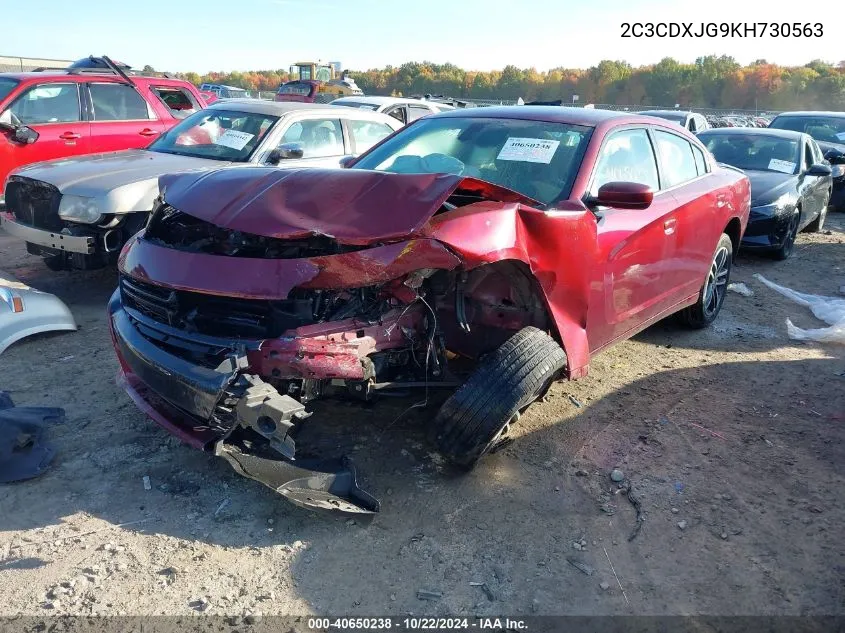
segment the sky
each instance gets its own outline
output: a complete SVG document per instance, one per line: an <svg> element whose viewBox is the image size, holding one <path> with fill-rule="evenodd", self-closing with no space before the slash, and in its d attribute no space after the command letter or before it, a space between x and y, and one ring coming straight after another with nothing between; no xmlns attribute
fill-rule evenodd
<svg viewBox="0 0 845 633"><path fill-rule="evenodd" d="M0 16L11 20L0 36L0 55L38 57L73 60L92 54L105 54L139 69L148 63L158 70L199 72L288 68L294 62L311 60L340 61L344 68L359 70L414 61L449 62L468 70L494 70L509 64L542 71L553 67L586 68L604 59L624 60L635 66L655 63L667 55L686 63L707 54L730 55L745 64L761 58L782 65L802 65L818 57L836 64L845 57L833 32L838 22L832 12L796 10L795 2L744 3L733 0L412 0L406 2L371 0L67 0L0 0ZM823 23L824 36L809 38L621 38L623 22L683 22L711 22L754 22L762 21L791 22L802 20Z"/></svg>

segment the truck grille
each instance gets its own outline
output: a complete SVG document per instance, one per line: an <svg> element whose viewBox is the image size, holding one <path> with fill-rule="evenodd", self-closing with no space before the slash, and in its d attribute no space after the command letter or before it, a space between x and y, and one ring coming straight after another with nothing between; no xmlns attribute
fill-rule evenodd
<svg viewBox="0 0 845 633"><path fill-rule="evenodd" d="M260 339L278 337L287 330L313 322L312 301L308 299L291 299L272 301L238 299L170 289L143 282L125 275L121 279L120 286L123 305L156 321L181 330L210 336L227 338Z"/></svg>
<svg viewBox="0 0 845 633"><path fill-rule="evenodd" d="M11 211L17 220L25 224L38 228L58 232L62 230L63 224L58 215L58 210L61 194L57 188L47 183L33 179L16 176L12 176L5 187L5 199L7 210Z"/></svg>

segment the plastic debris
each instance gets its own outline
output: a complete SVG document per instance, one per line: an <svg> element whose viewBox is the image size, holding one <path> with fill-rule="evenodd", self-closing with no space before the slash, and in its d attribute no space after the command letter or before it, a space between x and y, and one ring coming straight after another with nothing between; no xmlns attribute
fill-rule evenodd
<svg viewBox="0 0 845 633"><path fill-rule="evenodd" d="M442 592L437 591L421 590L417 590L417 598L421 600L425 600L429 601L434 600L439 600L442 596Z"/></svg>
<svg viewBox="0 0 845 633"><path fill-rule="evenodd" d="M754 274L755 278L782 295L801 305L808 307L816 318L827 323L830 327L825 328L807 329L797 328L788 317L786 321L788 337L794 340L805 340L845 344L845 299L833 297L801 293L776 284L766 279L762 275Z"/></svg>
<svg viewBox="0 0 845 633"><path fill-rule="evenodd" d="M744 283L731 283L727 286L727 290L735 292L741 295L746 297L750 297L754 294L752 290Z"/></svg>
<svg viewBox="0 0 845 633"><path fill-rule="evenodd" d="M572 404L578 408L580 408L583 406L581 402L578 399L571 395L569 395L568 398Z"/></svg>
<svg viewBox="0 0 845 633"><path fill-rule="evenodd" d="M583 573L589 576L592 576L594 572L593 568L586 564L577 560L571 558L567 558L567 562L568 562L574 567Z"/></svg>
<svg viewBox="0 0 845 633"><path fill-rule="evenodd" d="M42 407L16 407L8 393L0 391L0 483L9 483L34 478L46 471L54 456L54 450L46 441L47 428L51 425L64 422L65 412L62 408Z"/></svg>

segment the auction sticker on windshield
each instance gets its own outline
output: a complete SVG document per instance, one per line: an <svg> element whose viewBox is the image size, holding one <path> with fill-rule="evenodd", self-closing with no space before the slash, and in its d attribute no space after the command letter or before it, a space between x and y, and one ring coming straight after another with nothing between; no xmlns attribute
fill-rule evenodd
<svg viewBox="0 0 845 633"><path fill-rule="evenodd" d="M774 171L791 174L795 171L796 163L779 159L771 159L769 163L768 169Z"/></svg>
<svg viewBox="0 0 845 633"><path fill-rule="evenodd" d="M224 146L236 150L241 150L254 138L253 134L227 129L219 138L214 141L215 144Z"/></svg>
<svg viewBox="0 0 845 633"><path fill-rule="evenodd" d="M558 140L553 140L510 137L506 142L497 157L497 160L529 162L538 163L549 164L557 149L560 143Z"/></svg>

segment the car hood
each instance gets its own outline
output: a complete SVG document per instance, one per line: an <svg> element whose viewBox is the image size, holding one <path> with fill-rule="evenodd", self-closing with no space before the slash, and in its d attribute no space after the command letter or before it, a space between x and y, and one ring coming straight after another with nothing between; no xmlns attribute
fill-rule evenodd
<svg viewBox="0 0 845 633"><path fill-rule="evenodd" d="M216 160L183 156L145 150L124 151L87 155L74 158L53 160L27 166L14 172L18 175L46 182L55 186L63 193L91 197L101 196L114 189L127 185L157 178L165 173L217 168L227 164Z"/></svg>
<svg viewBox="0 0 845 633"><path fill-rule="evenodd" d="M428 221L441 207L448 197L458 190L478 199L502 202L518 202L531 206L540 206L537 202L518 193L483 181L446 174L399 174L357 169L292 169L254 168L246 170L218 170L187 174L168 175L161 178L159 185L167 203L180 211L225 228L273 238L300 239L314 235L322 235L350 245L363 245L395 240L420 233Z"/></svg>
<svg viewBox="0 0 845 633"><path fill-rule="evenodd" d="M754 207L770 204L786 193L795 191L797 183L798 176L770 171L744 170L744 172L749 179L751 186L751 206Z"/></svg>

